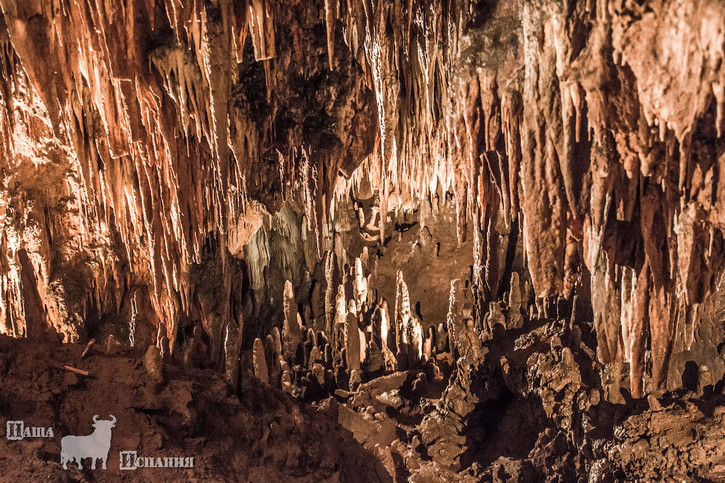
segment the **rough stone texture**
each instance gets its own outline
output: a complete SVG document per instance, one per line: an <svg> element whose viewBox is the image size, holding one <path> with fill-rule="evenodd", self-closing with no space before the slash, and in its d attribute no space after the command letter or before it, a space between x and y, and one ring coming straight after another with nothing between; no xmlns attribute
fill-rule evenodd
<svg viewBox="0 0 725 483"><path fill-rule="evenodd" d="M718 423L725 334L723 287L725 128L725 7L721 1L392 0L340 1L0 0L0 332L50 346L96 338L110 357L132 347L156 382L162 359L189 370L223 371L234 392L244 385L245 357L258 380L329 410L328 419L349 431L378 458L375 475L403 480L595 478L721 478L720 455L709 442L722 436L701 421ZM404 369L405 380L379 393L374 384ZM645 456L653 446L660 453L648 462Z"/></svg>
<svg viewBox="0 0 725 483"><path fill-rule="evenodd" d="M145 377L140 358L129 351L112 356L93 354L85 359L82 367L91 373L91 377L71 380L58 364L76 364L83 349L82 345L49 346L0 336L0 360L14 360L13 364L0 369L0 389L4 395L13 394L0 408L0 422L4 428L7 420L23 420L36 425L52 424L58 437L48 440L1 441L0 462L4 480L88 480L88 470L80 471L71 463L66 472L59 463L60 437L69 434L90 434L93 415L101 409L117 418L106 470L93 471L94 481L108 482L142 477L119 469L119 449L140 447L140 452L169 456L194 456L194 469L175 468L136 470L153 474L160 471L173 479L198 479L210 481L392 481L384 466L348 433L340 431L336 419L324 412L303 406L278 390L256 383L245 382L241 397L237 397L221 377L208 371L185 372L176 367L167 367L169 382L159 391L154 383ZM111 379L116 383L111 387L106 383Z"/></svg>

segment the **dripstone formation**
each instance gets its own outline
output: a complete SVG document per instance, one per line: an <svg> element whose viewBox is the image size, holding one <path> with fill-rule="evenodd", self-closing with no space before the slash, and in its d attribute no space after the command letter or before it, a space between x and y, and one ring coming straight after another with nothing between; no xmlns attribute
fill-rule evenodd
<svg viewBox="0 0 725 483"><path fill-rule="evenodd" d="M47 374L26 389L48 414L61 414L60 397L117 390L55 376L59 365L111 368L115 357L127 373L117 391L143 391L143 409L158 420L160 407L180 416L138 424L142 434L127 441L177 445L186 438L210 438L195 414L221 404L212 417L250 421L257 410L266 417L254 443L232 449L248 456L230 473L204 466L202 477L259 479L268 469L276 479L435 481L609 481L647 479L719 480L725 478L725 456L721 447L725 376L725 185L719 177L725 170L725 4L718 0L585 1L525 0L0 0L0 334L25 340L0 339L0 376L20 381L41 347L65 359L35 358ZM355 449L304 444L323 427ZM202 392L205 400L177 408L172 401ZM295 434L282 454L268 448L286 434ZM17 402L1 402L0 415L11 421ZM94 341L77 361L73 348ZM39 468L37 478L56 474Z"/></svg>

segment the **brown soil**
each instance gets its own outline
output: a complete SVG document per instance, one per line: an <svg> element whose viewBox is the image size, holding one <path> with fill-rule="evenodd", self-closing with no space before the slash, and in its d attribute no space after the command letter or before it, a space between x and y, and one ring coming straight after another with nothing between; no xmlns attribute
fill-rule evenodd
<svg viewBox="0 0 725 483"><path fill-rule="evenodd" d="M52 426L56 437L49 439L32 438L19 441L0 440L0 481L134 481L145 480L250 481L387 481L389 477L379 462L324 412L302 405L277 389L252 382L245 383L238 398L218 375L208 370L181 370L165 364L165 382L157 385L146 372L141 360L128 351L104 353L100 348L81 362L82 345L69 344L49 346L0 336L0 422L4 429L8 420L23 420L27 426ZM60 464L60 441L63 436L90 434L93 415L108 420L110 413L117 418L106 470L90 470L90 459L83 460L84 470L80 471L70 462L65 472ZM137 450L140 456L194 456L194 469L141 469L123 472L119 468L120 450ZM91 372L88 378L60 369L65 364Z"/></svg>

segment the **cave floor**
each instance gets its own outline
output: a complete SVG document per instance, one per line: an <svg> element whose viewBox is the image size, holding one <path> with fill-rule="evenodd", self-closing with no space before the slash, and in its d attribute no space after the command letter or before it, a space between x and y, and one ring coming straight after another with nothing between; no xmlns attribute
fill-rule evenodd
<svg viewBox="0 0 725 483"><path fill-rule="evenodd" d="M605 402L586 335L562 322L546 321L515 331L502 332L484 345L482 362L471 368L460 364L452 373L421 388L414 386L416 371L399 372L372 379L353 392L339 391L335 396L315 401L302 401L245 375L238 394L213 369L183 369L164 362L160 379L152 374L147 362L128 348L96 346L82 359L84 344L48 345L0 336L0 422L23 421L26 427L53 427L53 437L27 437L16 442L3 438L0 453L0 481L134 481L151 478L216 481L624 481L676 478L680 481L722 481L725 476L725 397L709 388L703 396L684 391L616 404ZM62 436L91 434L95 415L101 419L116 418L106 470L91 470L87 462L80 471L72 461L64 471L59 458ZM193 457L193 468L144 468L121 470L121 451L136 451L139 457ZM64 365L89 372L88 376L65 370Z"/></svg>

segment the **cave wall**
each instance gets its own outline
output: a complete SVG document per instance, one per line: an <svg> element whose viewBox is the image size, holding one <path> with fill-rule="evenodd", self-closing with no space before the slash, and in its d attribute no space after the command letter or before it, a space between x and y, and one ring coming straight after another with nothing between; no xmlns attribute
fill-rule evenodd
<svg viewBox="0 0 725 483"><path fill-rule="evenodd" d="M88 336L103 318L118 312L130 320L133 311L136 327L165 325L172 344L183 324L202 324L215 345L229 320L242 325L243 311L236 309L233 257L243 258L244 247L262 223L263 213L277 213L290 195L302 190L315 233L321 232L323 197L340 170L352 171L354 162L372 150L375 127L371 91L364 87L359 65L341 59L334 73L328 69L321 6L292 2L270 19L262 3L200 2L12 2L2 3L4 200L8 219L4 225L3 308L4 333L31 335L27 326L51 327L69 341ZM200 284L199 267L220 276L221 288L206 296L210 288ZM275 35L274 23L298 26L293 36ZM21 266L18 251L25 249L32 264ZM36 291L42 304L26 294ZM37 287L23 288L31 277Z"/></svg>
<svg viewBox="0 0 725 483"><path fill-rule="evenodd" d="M293 279L298 296L311 289L326 250L343 251L339 214L361 190L376 194L379 217L365 232L368 241L390 237L399 212L416 210L436 193L454 193L457 243L471 245L473 313L479 320L507 282L507 266L502 260L512 227L521 227L521 266L542 306L551 297L580 295L591 303L600 361L615 369L629 363L629 383L635 396L679 382L669 367L691 356L706 363L722 338L722 321L712 295L722 270L725 193L719 179L725 160L723 133L725 93L725 8L719 0L607 2L425 0L352 2L328 0L314 2L133 0L30 1L0 0L2 169L0 329L17 336L83 339L111 321L133 320L143 341L153 341L158 326L163 326L173 349L179 332L201 324L210 340L210 358L220 359L223 334L233 329L279 324L282 279Z"/></svg>

